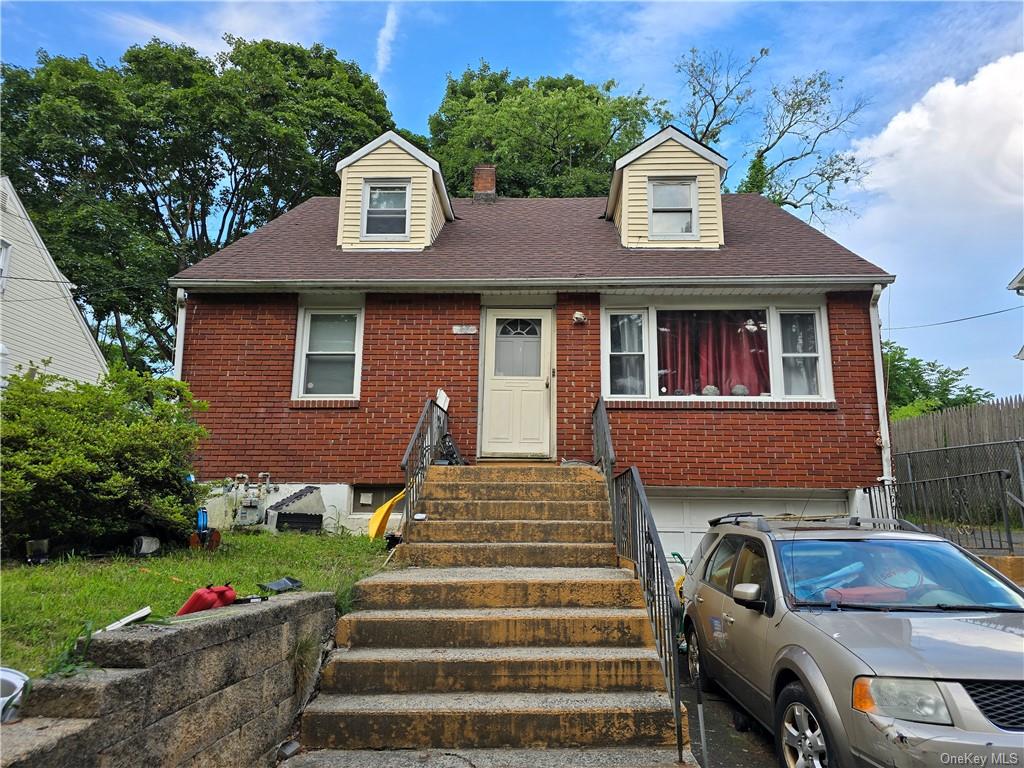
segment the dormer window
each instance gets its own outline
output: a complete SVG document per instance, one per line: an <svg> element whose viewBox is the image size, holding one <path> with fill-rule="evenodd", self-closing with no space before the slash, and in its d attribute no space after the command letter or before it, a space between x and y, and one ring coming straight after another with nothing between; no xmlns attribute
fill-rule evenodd
<svg viewBox="0 0 1024 768"><path fill-rule="evenodd" d="M650 179L648 187L649 217L649 238L664 240L687 240L699 238L696 188L697 184L695 179L666 178L668 179Z"/></svg>
<svg viewBox="0 0 1024 768"><path fill-rule="evenodd" d="M368 240L409 240L409 202L410 180L367 180L364 185L363 206L362 238Z"/></svg>

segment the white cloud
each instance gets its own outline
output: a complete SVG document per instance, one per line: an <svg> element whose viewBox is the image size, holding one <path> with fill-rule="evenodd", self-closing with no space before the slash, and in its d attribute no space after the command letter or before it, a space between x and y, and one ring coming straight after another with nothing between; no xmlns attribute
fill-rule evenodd
<svg viewBox="0 0 1024 768"><path fill-rule="evenodd" d="M398 21L398 6L394 3L389 3L383 25L378 33L376 44L375 77L379 81L389 67L392 54L392 47L397 33Z"/></svg>
<svg viewBox="0 0 1024 768"><path fill-rule="evenodd" d="M220 3L186 3L189 14L179 22L162 22L148 16L122 12L103 12L102 17L109 25L109 31L131 43L143 42L155 36L166 41L190 45L202 54L209 56L227 48L222 39L225 33L247 39L269 39L307 44L314 42L328 13L328 4L309 2L248 2L234 0Z"/></svg>
<svg viewBox="0 0 1024 768"><path fill-rule="evenodd" d="M939 321L1013 306L1015 298L1004 288L1024 262L1024 52L1001 58L980 68L967 83L945 79L932 86L912 107L893 116L879 133L853 142L855 152L872 165L861 219L846 223L839 238L859 253L898 275L893 295L892 325L899 326ZM909 346L916 355L972 367L973 383L1002 392L1021 391L1021 364L1011 358L1021 345L1021 319L1018 312L983 320L895 334L896 340Z"/></svg>

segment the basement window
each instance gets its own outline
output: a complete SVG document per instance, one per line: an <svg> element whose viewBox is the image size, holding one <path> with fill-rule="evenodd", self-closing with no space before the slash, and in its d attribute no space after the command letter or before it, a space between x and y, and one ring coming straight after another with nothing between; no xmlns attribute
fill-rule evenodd
<svg viewBox="0 0 1024 768"><path fill-rule="evenodd" d="M335 310L305 309L300 316L300 353L297 360L297 371L294 394L299 398L320 399L358 399L361 360L362 314L360 310Z"/></svg>
<svg viewBox="0 0 1024 768"><path fill-rule="evenodd" d="M370 180L365 182L363 196L362 239L370 240L396 240L400 241L409 239L409 204L410 184L409 180Z"/></svg>

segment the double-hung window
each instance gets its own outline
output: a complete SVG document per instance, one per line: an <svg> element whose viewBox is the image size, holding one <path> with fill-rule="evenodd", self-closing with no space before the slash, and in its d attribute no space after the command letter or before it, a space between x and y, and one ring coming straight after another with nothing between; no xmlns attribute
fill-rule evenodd
<svg viewBox="0 0 1024 768"><path fill-rule="evenodd" d="M786 396L816 396L820 393L819 372L820 367L817 334L817 314L812 312L795 312L783 311L779 313L780 322L782 374Z"/></svg>
<svg viewBox="0 0 1024 768"><path fill-rule="evenodd" d="M406 180L371 180L364 183L362 233L363 239L374 240L407 240L409 236L409 209L410 183Z"/></svg>
<svg viewBox="0 0 1024 768"><path fill-rule="evenodd" d="M296 393L300 398L354 398L358 396L360 365L361 317L360 310L330 310L308 309L303 311L300 354L298 358L298 367Z"/></svg>
<svg viewBox="0 0 1024 768"><path fill-rule="evenodd" d="M609 370L610 392L614 395L646 396L646 368L645 313L637 312L609 313L609 325L610 337L608 362Z"/></svg>
<svg viewBox="0 0 1024 768"><path fill-rule="evenodd" d="M736 304L729 308L658 306L606 308L603 322L604 392L607 397L648 399L723 398L820 399L831 396L831 379L824 309L778 307L771 304Z"/></svg>
<svg viewBox="0 0 1024 768"><path fill-rule="evenodd" d="M648 186L649 214L649 239L676 240L697 239L696 179L651 179Z"/></svg>

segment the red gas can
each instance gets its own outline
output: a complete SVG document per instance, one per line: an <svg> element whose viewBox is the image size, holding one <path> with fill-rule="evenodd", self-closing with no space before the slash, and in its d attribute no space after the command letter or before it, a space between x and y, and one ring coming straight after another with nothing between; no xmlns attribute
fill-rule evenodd
<svg viewBox="0 0 1024 768"><path fill-rule="evenodd" d="M179 610L176 615L180 616L191 613L231 605L236 597L236 591L228 584L221 586L208 585L207 587L195 590L191 596Z"/></svg>

